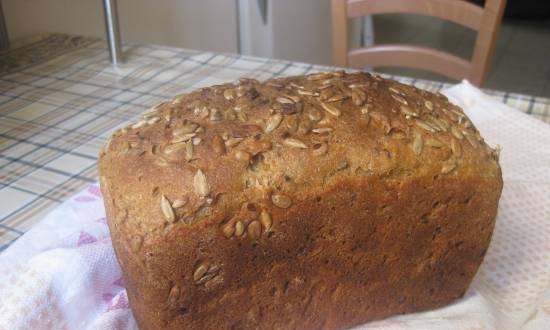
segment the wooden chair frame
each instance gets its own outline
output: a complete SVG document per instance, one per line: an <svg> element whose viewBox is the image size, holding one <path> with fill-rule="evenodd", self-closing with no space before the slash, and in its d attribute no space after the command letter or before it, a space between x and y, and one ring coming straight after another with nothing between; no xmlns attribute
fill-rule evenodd
<svg viewBox="0 0 550 330"><path fill-rule="evenodd" d="M479 86L483 85L487 77L489 66L494 51L506 0L486 0L485 6L481 7L469 2L461 0L331 0L332 14L332 35L334 64L342 67L392 66L416 68L439 73L458 80L466 78L471 82ZM409 45L394 44L376 45L371 47L348 50L347 37L347 20L351 18L385 13L408 13L424 15L440 18L465 26L477 32L472 59L468 61L455 55L431 48Z"/></svg>

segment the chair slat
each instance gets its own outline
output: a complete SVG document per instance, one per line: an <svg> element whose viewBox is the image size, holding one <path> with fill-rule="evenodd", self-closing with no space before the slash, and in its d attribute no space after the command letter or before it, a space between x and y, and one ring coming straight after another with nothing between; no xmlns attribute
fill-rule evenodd
<svg viewBox="0 0 550 330"><path fill-rule="evenodd" d="M471 68L471 63L457 56L431 48L408 45L394 45L388 44L352 50L348 54L348 66L360 68L368 66L379 67L412 67L442 74L459 80L465 78L465 72L469 72Z"/></svg>
<svg viewBox="0 0 550 330"><path fill-rule="evenodd" d="M347 0L347 12L349 18L358 17L369 15L395 13L405 13L425 15L439 18L451 21L478 31L481 25L483 12L483 8L472 3L461 0L450 1L448 0Z"/></svg>

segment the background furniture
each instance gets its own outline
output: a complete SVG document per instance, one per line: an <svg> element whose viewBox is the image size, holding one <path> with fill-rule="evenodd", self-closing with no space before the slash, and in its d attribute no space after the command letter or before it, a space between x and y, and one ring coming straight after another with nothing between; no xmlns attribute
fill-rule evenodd
<svg viewBox="0 0 550 330"><path fill-rule="evenodd" d="M334 64L338 66L362 68L369 66L375 67L394 66L416 68L436 72L458 80L465 78L479 86L483 85L487 77L489 66L494 49L506 0L486 0L484 8L469 2L460 0L331 0L333 53ZM397 45L389 44L349 50L347 42L348 38L348 19L363 16L388 13L405 13L426 15L443 19L465 26L478 32L472 57L470 61L461 58L452 54L430 48L408 45Z"/></svg>

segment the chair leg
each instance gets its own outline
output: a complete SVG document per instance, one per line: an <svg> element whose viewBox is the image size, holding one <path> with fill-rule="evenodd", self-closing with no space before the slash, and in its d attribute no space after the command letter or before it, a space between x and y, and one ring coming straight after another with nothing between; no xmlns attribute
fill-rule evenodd
<svg viewBox="0 0 550 330"><path fill-rule="evenodd" d="M122 62L122 53L120 38L118 19L117 5L116 0L103 0L104 11L105 17L107 36L108 44L109 46L110 60L113 65L117 65L117 64Z"/></svg>

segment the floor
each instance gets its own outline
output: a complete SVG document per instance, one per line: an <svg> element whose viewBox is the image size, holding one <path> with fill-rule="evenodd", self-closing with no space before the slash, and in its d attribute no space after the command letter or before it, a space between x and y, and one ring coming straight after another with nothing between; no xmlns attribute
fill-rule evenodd
<svg viewBox="0 0 550 330"><path fill-rule="evenodd" d="M486 85L487 88L533 95L550 97L550 20L538 20L533 21L513 19L504 19L498 42ZM376 15L374 19L375 43L410 43L442 49L466 58L470 57L473 46L475 35L471 30L455 24L432 18L414 15ZM412 70L392 68L388 69L376 70L389 73L412 75L420 78L435 79L439 80L446 79L434 74Z"/></svg>

